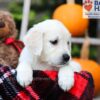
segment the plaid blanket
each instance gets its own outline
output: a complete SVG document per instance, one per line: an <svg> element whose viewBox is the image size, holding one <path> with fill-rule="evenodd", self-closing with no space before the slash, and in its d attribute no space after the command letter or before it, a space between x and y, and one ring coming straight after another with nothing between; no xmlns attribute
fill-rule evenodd
<svg viewBox="0 0 100 100"><path fill-rule="evenodd" d="M34 78L33 83L28 86L25 88L22 87L17 83L16 78L16 72L13 68L12 70L11 67L5 66L0 65L0 94L3 100L91 100L93 99L94 91L94 86L92 77L89 73L85 72L75 73L75 84L73 88L69 91L67 93L67 91L65 92L59 88L57 80L58 80L57 75L57 71L42 71L34 70L33 74Z"/></svg>

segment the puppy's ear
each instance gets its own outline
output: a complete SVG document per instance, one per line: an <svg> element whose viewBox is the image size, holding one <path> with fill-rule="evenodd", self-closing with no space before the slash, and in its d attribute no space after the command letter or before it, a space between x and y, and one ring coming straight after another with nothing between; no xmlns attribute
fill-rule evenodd
<svg viewBox="0 0 100 100"><path fill-rule="evenodd" d="M25 45L28 49L31 54L39 56L40 55L42 51L43 41L43 33L36 28L34 27L32 28L28 31L26 36L24 37L23 41Z"/></svg>

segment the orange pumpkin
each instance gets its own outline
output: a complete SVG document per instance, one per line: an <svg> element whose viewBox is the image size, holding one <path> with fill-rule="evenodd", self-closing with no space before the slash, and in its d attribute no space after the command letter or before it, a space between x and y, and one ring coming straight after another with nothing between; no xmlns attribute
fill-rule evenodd
<svg viewBox="0 0 100 100"><path fill-rule="evenodd" d="M88 26L89 20L87 19L83 19L82 12L82 6L81 6L77 4L64 4L60 6L54 11L53 16L53 18L58 20L62 22L69 30L72 34L72 36L80 36L84 35L84 33Z"/></svg>
<svg viewBox="0 0 100 100"><path fill-rule="evenodd" d="M100 68L99 63L98 65L95 61L91 60L75 59L73 60L78 61L76 62L80 63L80 65L81 65L83 70L90 72L92 75L94 80L95 90L95 95L96 95L100 94Z"/></svg>

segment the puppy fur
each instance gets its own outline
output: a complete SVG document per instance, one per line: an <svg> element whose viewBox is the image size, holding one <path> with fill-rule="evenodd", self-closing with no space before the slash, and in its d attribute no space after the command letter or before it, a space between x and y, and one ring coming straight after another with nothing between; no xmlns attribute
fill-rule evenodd
<svg viewBox="0 0 100 100"><path fill-rule="evenodd" d="M64 91L69 90L73 87L74 83L74 72L80 72L81 70L81 68L79 64L71 60L71 37L70 33L66 27L60 22L56 20L48 20L41 22L33 26L28 32L24 38L23 41L25 45L24 49L23 49L19 59L19 63L16 69L17 71L17 80L21 86L26 86L30 84L34 78L32 77L33 73L32 69L33 70L57 70L59 71L58 76L58 83L59 85Z"/></svg>

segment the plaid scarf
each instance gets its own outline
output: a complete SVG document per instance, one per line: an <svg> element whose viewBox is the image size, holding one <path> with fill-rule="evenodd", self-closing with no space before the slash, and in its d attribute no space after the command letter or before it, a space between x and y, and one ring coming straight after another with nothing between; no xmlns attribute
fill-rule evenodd
<svg viewBox="0 0 100 100"><path fill-rule="evenodd" d="M16 80L16 71L10 67L6 66L4 66L0 65L0 95L1 95L3 100L93 100L94 92L94 86L92 77L89 73L85 72L76 73L74 74L75 78L75 84L73 88L69 91L63 92L65 91L61 90L58 84L57 71L42 71L34 70L33 73L34 79L32 83L28 86L24 88L19 85Z"/></svg>

